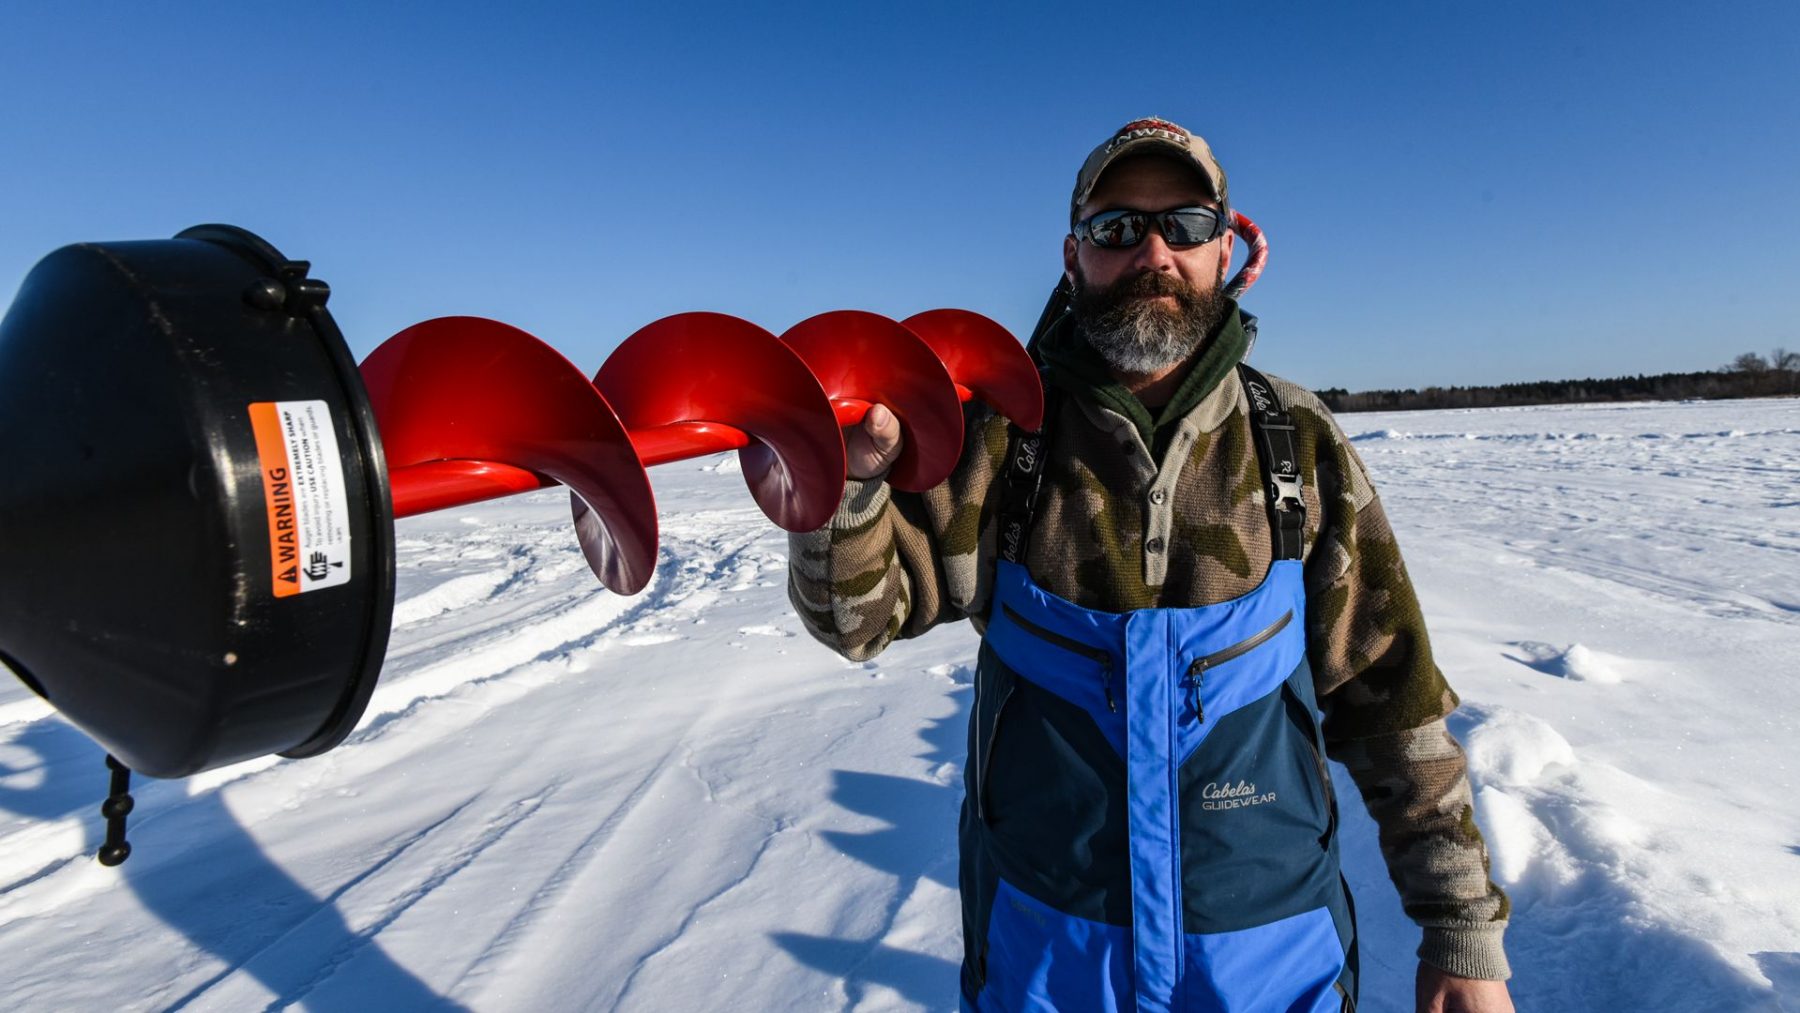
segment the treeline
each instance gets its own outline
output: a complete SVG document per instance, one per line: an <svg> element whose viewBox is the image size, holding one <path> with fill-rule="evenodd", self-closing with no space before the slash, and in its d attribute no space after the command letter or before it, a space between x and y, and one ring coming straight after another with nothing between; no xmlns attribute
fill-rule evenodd
<svg viewBox="0 0 1800 1013"><path fill-rule="evenodd" d="M1501 385L1350 392L1339 387L1316 392L1332 412L1345 412L1519 406L1567 403L1650 400L1708 399L1800 395L1800 353L1777 348L1769 359L1757 353L1745 353L1718 370L1697 372L1505 384Z"/></svg>

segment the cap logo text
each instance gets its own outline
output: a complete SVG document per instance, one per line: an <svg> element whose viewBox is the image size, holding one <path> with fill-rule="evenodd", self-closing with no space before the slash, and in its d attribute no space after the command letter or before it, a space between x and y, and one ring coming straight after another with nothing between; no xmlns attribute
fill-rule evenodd
<svg viewBox="0 0 1800 1013"><path fill-rule="evenodd" d="M1154 136L1163 138L1184 147L1189 144L1189 137L1183 129L1172 123L1156 118L1147 118L1130 122L1120 129L1109 143L1108 150L1113 150L1122 145L1141 138Z"/></svg>

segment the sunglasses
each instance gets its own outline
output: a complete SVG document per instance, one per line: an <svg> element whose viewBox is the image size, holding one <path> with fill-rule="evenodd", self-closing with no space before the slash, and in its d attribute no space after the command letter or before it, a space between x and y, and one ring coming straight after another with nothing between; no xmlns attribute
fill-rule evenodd
<svg viewBox="0 0 1800 1013"><path fill-rule="evenodd" d="M1177 208L1159 212L1122 209L1100 212L1076 223L1072 232L1078 240L1087 240L1098 248L1119 249L1134 247L1146 237L1153 221L1169 247L1186 247L1204 244L1222 236L1226 227L1226 212L1221 208L1197 206Z"/></svg>

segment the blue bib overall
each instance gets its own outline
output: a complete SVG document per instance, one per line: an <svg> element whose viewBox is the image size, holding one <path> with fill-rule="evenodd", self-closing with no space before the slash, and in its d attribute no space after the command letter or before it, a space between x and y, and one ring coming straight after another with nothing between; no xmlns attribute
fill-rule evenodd
<svg viewBox="0 0 1800 1013"><path fill-rule="evenodd" d="M1354 929L1349 898L1339 873L1336 820L1306 649L1304 584L1297 537L1256 589L1238 598L1209 606L1114 613L1084 608L1040 588L1018 562L998 561L992 607L977 670L960 838L965 951L962 987L964 1008L985 1011L1335 1011L1354 1008ZM1297 486L1270 483L1272 497Z"/></svg>

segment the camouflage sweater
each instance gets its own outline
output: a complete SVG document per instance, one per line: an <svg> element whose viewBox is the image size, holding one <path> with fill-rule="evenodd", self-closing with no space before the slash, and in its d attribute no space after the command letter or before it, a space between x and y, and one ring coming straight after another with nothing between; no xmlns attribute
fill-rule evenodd
<svg viewBox="0 0 1800 1013"><path fill-rule="evenodd" d="M1421 610L1384 511L1361 460L1316 395L1278 378L1270 379L1294 421L1306 509L1305 558L1308 651L1331 757L1347 766L1379 828L1382 852L1408 915L1424 928L1420 958L1458 976L1498 979L1509 975L1501 940L1510 905L1488 876L1486 847L1474 821L1465 757L1443 722L1458 701L1433 662ZM1273 556L1270 526L1243 388L1232 371L1204 361L1194 369L1221 375L1155 444L1168 444L1159 461L1152 456L1143 412L1117 411L1118 398L1047 353L1049 381L1073 395L1056 398L1044 479L1025 564L1042 588L1087 608L1110 611L1210 605L1245 594L1261 583ZM1008 438L1007 420L972 402L961 461L951 479L922 494L895 493L881 480L849 482L839 512L824 529L790 537L790 598L813 636L856 661L945 622L969 618L983 632L996 561L996 507ZM1046 335L1047 351L1072 340L1065 325ZM1208 350L1235 355L1219 334Z"/></svg>

